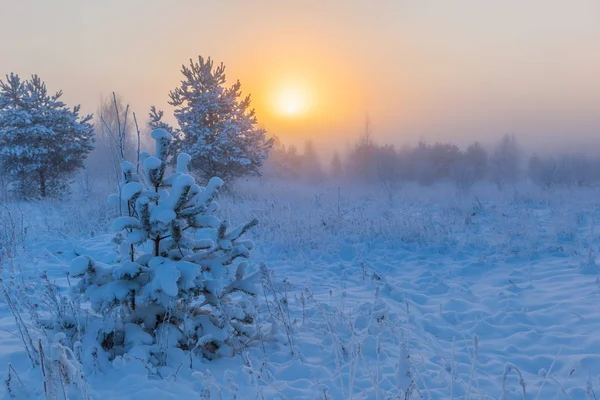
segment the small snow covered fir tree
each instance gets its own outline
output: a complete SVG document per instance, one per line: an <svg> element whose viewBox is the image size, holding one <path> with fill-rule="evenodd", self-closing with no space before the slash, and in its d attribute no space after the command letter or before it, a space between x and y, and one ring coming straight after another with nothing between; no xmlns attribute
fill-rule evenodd
<svg viewBox="0 0 600 400"><path fill-rule="evenodd" d="M212 178L205 187L200 187L186 171L192 158L186 153L178 154L175 171L167 175L167 161L172 137L166 130L158 129L151 134L156 142L156 155L142 154L143 174L138 177L135 166L128 162L122 163L124 181L119 195L111 195L109 202L127 209L128 215L117 218L113 225L121 258L118 265L102 265L85 256L75 259L71 266L71 275L81 278L77 286L95 313L103 318L111 315L117 323L99 333L98 339L104 348L115 355L133 352L136 357L145 357L151 362L160 364L172 348L198 352L207 358L234 353L254 335L252 312L259 278L257 274L246 276L247 262L238 260L248 257L253 246L251 242L239 238L257 224L255 220L228 231L228 223L217 218L218 205L214 199L223 182L218 178Z"/></svg>
<svg viewBox="0 0 600 400"><path fill-rule="evenodd" d="M18 184L22 195L29 196L38 195L42 197L61 194L68 184L68 177L81 168L87 155L93 148L94 131L90 115L79 117L80 105L70 109L59 98L63 95L60 91L53 95L49 95L45 84L36 74L29 80L21 80L17 74L9 74L4 81L0 80L0 165Z"/></svg>

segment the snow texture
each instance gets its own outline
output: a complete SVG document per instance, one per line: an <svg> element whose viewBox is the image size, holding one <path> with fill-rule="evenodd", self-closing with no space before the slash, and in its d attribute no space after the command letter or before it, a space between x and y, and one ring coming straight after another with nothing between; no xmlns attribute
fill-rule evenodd
<svg viewBox="0 0 600 400"><path fill-rule="evenodd" d="M70 354L66 345L74 328L89 315L83 311L79 319L68 314L73 304L48 301L49 287L59 296L77 284L77 277L95 270L94 282L111 282L113 277L142 276L147 270L174 263L159 274L152 295L159 299L172 292L175 275L179 292L195 288L205 264L140 256L133 262L115 260L113 234L108 234L110 222L99 223L106 234L90 234L86 217L71 225L68 239L56 237L53 228L69 222L69 210L96 209L88 204L7 204L14 211L20 206L28 232L23 252L12 258L1 259L4 290L12 296L32 334L35 350L41 337L47 359L48 388L52 379L51 366L60 364L71 378L66 398L84 398L77 385L79 370L83 375L87 398L142 399L154 398L379 399L521 399L525 389L527 399L593 399L598 390L600 336L600 313L596 306L600 294L599 237L594 233L600 221L598 188L538 191L524 185L517 194L483 186L471 197L455 197L454 188L436 185L428 188L407 188L393 203L384 195L364 194L364 187L343 195L338 216L337 187L322 191L286 186L268 189L259 184L245 199L223 196L219 200L235 222L255 212L261 216L261 226L246 234L257 243L251 259L226 272L247 278L250 291L258 286L261 300L254 317L263 322L261 339L237 353L233 343L218 350L236 356L211 360L189 355L175 345L186 331L157 326L159 340L136 322L105 318L93 332L109 331L114 323L123 334L124 350L109 357L103 354L95 336L86 334ZM7 301L0 310L0 370L8 383L0 386L0 397L9 398L8 387L16 398L44 398L44 382L39 366L33 367L19 333L19 322ZM127 299L135 281L120 280L109 286L96 285L88 307ZM196 332L198 346L208 346L217 338L227 337L227 330L205 314L190 315L190 322L201 321L204 329ZM233 297L221 310L234 316L257 300ZM194 233L196 243L208 244L222 240L212 227ZM47 336L31 327L40 323L63 327L65 334ZM166 349L162 364L153 364L152 356L161 347ZM156 324L149 312L138 316L146 324ZM39 320L28 317L28 309L37 309ZM237 276L220 286L235 285ZM315 195L321 195L321 203L315 204Z"/></svg>

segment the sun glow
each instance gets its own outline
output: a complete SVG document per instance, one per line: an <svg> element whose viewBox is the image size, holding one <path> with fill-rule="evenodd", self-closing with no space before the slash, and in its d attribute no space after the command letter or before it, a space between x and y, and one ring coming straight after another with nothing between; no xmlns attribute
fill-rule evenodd
<svg viewBox="0 0 600 400"><path fill-rule="evenodd" d="M273 94L272 106L280 115L288 117L296 117L304 115L307 113L310 106L310 94L307 86L300 83L287 83L279 86Z"/></svg>

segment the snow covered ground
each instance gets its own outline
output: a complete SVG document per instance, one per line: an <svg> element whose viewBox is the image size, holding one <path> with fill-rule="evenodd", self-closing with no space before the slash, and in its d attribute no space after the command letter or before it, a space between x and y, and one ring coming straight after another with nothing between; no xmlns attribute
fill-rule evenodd
<svg viewBox="0 0 600 400"><path fill-rule="evenodd" d="M353 188L330 186L313 188L267 183L241 184L234 194L221 197L222 214L236 224L256 215L262 222L250 235L257 245L251 261L255 269L264 261L275 277L265 287L260 314L264 326L274 331L278 341L267 340L233 359L207 360L178 359L169 360L166 367L155 369L134 359L120 359L84 369L86 382L82 391L67 393L67 398L154 399L430 399L512 399L595 398L600 376L600 268L597 264L600 189L567 189L543 191L526 186L499 192L489 187L476 187L470 195L457 195L453 187L441 185L425 188L407 185L393 194L375 187ZM114 261L110 210L102 198L93 196L85 201L0 205L3 286L11 292L11 282L26 283L43 290L42 271L47 271L48 279L66 291L69 283L65 275L72 258L86 253L103 262ZM0 375L9 385L0 385L1 396L23 398L44 398L42 371L31 367L7 301L0 302Z"/></svg>

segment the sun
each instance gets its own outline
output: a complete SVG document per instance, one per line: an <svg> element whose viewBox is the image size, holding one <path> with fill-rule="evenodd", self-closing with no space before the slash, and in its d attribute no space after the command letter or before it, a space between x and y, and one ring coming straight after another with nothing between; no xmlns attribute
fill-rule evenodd
<svg viewBox="0 0 600 400"><path fill-rule="evenodd" d="M288 82L278 86L274 92L272 99L272 106L277 113L286 117L298 117L306 114L310 106L310 94L307 85L297 82Z"/></svg>

